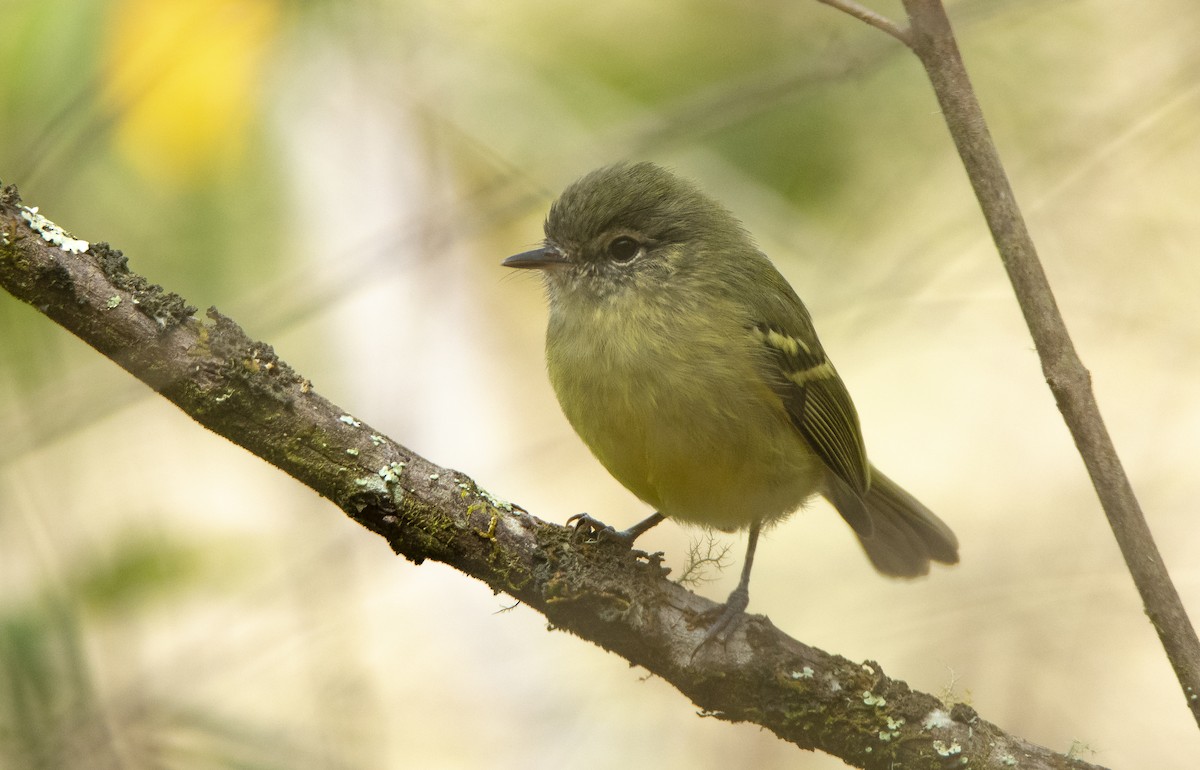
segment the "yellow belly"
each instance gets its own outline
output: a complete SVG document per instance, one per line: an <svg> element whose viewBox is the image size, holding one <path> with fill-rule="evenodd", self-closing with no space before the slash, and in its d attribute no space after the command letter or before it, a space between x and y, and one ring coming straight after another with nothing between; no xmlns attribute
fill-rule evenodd
<svg viewBox="0 0 1200 770"><path fill-rule="evenodd" d="M726 530L748 527L755 519L766 522L790 514L819 489L825 469L790 422L780 400L761 377L752 338L731 340L689 331L690 344L686 350L670 343L659 330L621 328L600 335L593 324L586 336L552 328L547 347L549 374L567 419L604 466L624 486L665 516Z"/></svg>

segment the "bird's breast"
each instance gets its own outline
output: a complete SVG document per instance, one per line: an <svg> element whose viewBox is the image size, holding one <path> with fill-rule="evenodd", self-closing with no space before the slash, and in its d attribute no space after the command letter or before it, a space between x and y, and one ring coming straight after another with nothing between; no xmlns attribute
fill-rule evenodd
<svg viewBox="0 0 1200 770"><path fill-rule="evenodd" d="M621 484L666 516L725 529L747 527L754 519L772 519L790 512L814 492L821 479L822 466L792 426L778 398L762 377L754 339L724 308L712 308L707 312L651 312L641 307L607 308L568 318L552 316L547 337L547 359L550 378L567 419L604 466Z"/></svg>

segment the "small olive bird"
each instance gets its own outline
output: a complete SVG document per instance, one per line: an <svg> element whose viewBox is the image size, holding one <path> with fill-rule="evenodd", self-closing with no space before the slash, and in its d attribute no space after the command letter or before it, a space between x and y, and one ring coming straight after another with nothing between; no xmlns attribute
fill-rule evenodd
<svg viewBox="0 0 1200 770"><path fill-rule="evenodd" d="M542 271L549 301L546 353L549 376L566 418L607 471L657 513L621 533L585 515L574 517L581 526L627 544L666 517L727 531L748 528L748 547L741 577L705 640L721 631L748 606L750 574L760 528L783 519L816 493L827 498L855 532L874 567L885 575L910 578L928 573L930 561L957 563L957 539L945 523L868 462L857 414L843 381L826 355L804 304L734 216L693 184L650 162L602 167L571 184L549 208L543 247L507 258L502 265Z"/></svg>

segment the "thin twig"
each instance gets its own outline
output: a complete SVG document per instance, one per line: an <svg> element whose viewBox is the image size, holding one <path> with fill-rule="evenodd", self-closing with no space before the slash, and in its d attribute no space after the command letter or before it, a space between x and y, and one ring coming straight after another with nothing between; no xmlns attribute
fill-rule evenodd
<svg viewBox="0 0 1200 770"><path fill-rule="evenodd" d="M852 0L817 0L822 3L842 11L890 35L912 49L911 31L898 25L886 17Z"/></svg>
<svg viewBox="0 0 1200 770"><path fill-rule="evenodd" d="M902 0L910 19L910 45L926 69L944 116L987 221L1041 359L1043 371L1084 462L1151 621L1157 631L1195 719L1200 725L1200 642L1172 582L1102 418L1091 385L1091 377L1076 352L976 99L941 0Z"/></svg>

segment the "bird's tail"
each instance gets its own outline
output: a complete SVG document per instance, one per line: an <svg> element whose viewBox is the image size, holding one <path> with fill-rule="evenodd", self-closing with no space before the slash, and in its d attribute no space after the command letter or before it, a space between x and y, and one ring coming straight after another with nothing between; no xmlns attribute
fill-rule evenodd
<svg viewBox="0 0 1200 770"><path fill-rule="evenodd" d="M910 578L927 574L931 560L951 565L958 562L958 541L950 528L922 504L873 466L869 491L863 498L845 499L851 491L834 486L826 493L832 504L846 517L845 510L866 508L872 525L870 529L855 527L856 534L874 567L885 575Z"/></svg>

